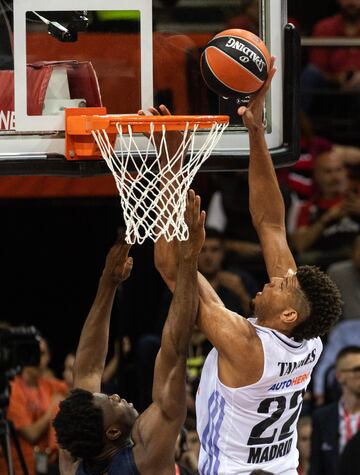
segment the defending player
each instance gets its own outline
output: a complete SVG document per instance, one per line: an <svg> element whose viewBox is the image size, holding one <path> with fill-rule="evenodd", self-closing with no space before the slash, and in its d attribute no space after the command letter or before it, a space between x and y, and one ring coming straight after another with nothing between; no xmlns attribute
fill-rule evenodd
<svg viewBox="0 0 360 475"><path fill-rule="evenodd" d="M208 356L204 366L196 403L198 431L201 442L199 469L200 474L222 475L249 474L256 468L283 475L296 475L298 462L296 423L301 409L302 401L312 370L323 350L319 336L325 334L337 320L342 309L339 292L328 276L316 268L306 266L297 268L286 239L284 205L265 139L262 118L265 96L275 72L273 57L268 79L247 107L238 109L249 132L250 146L249 184L250 190L250 209L254 225L259 236L270 281L253 301L255 318L248 320L226 309L207 281L199 274L200 303L197 324L215 347ZM175 248L161 240L156 246L156 265L169 287L173 289L177 269Z"/></svg>
<svg viewBox="0 0 360 475"><path fill-rule="evenodd" d="M188 241L177 243L179 248L179 268L174 295L163 331L161 345L154 370L153 403L140 417L133 407L117 395L108 396L100 393L101 379L106 358L111 310L115 291L118 285L129 276L132 264L127 255L130 247L124 243L117 244L109 252L95 301L83 328L76 356L74 371L74 389L66 400L62 402L54 424L60 446L69 452L61 451L61 475L119 475L173 475L175 470L175 443L186 416L186 360L189 342L193 329L198 308L197 258L205 238L204 224L205 214L200 212L200 198L189 192L185 218L190 234Z"/></svg>

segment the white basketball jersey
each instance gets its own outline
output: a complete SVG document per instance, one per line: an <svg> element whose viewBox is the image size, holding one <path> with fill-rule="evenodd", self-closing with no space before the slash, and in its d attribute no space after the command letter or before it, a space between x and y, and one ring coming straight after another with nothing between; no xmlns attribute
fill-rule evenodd
<svg viewBox="0 0 360 475"><path fill-rule="evenodd" d="M222 475L249 474L255 469L263 469L278 475L296 475L298 463L297 438L296 426L302 404L303 395L310 380L311 373L320 356L322 349L322 341L318 338L299 343L274 330L255 325L256 319L248 319L254 326L262 342L264 353L264 373L257 383L239 388L230 388L221 383L218 377L218 351L214 348L209 354L204 365L196 400L197 428L201 444L199 463L199 474L204 475Z"/></svg>

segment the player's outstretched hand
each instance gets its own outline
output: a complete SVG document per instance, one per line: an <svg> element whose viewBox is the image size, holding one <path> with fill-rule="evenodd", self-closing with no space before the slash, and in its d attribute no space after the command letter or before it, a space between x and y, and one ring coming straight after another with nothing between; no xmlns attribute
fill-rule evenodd
<svg viewBox="0 0 360 475"><path fill-rule="evenodd" d="M201 197L195 194L194 190L189 190L187 196L187 204L184 217L189 231L189 237L187 241L180 241L180 254L185 258L197 258L201 250L205 239L205 219L206 215L205 211L201 211Z"/></svg>
<svg viewBox="0 0 360 475"><path fill-rule="evenodd" d="M129 277L132 269L133 261L132 257L128 257L128 255L131 245L126 243L123 236L110 250L107 256L103 273L103 277L109 282L113 284L118 285Z"/></svg>
<svg viewBox="0 0 360 475"><path fill-rule="evenodd" d="M274 66L275 61L275 57L271 57L269 71L268 76L266 80L260 90L255 94L251 98L247 107L242 106L238 109L238 113L243 119L244 124L250 132L252 130L263 129L263 113L265 101L266 94L270 87L273 78L276 72L276 68Z"/></svg>

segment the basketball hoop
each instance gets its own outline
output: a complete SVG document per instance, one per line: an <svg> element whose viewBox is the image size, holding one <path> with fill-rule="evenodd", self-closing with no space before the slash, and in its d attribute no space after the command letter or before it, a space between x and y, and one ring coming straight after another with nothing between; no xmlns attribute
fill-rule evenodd
<svg viewBox="0 0 360 475"><path fill-rule="evenodd" d="M67 153L69 159L88 157L97 152L94 147L95 143L113 175L120 195L126 228L126 242L142 244L147 237L156 242L162 235L168 242L174 239L183 240L188 239L188 230L184 218L187 192L196 173L209 156L221 137L229 122L229 116L148 116L132 115L124 116L102 115L82 115L79 110L73 115L70 108L66 111L67 123ZM207 132L206 138L198 151L195 146L196 135L201 129ZM148 138L145 150L140 149L134 134L143 133ZM119 150L115 151L116 137Z"/></svg>

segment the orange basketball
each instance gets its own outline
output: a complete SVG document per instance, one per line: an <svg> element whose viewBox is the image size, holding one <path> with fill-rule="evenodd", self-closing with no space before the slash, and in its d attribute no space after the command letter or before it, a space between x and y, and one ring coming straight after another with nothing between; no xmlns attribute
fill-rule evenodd
<svg viewBox="0 0 360 475"><path fill-rule="evenodd" d="M204 51L201 58L201 71L204 79L209 88L217 94L225 98L234 97L242 99L245 103L249 96L260 89L267 77L270 61L270 55L264 43L259 37L248 31L240 29L230 29L219 33L209 42Z"/></svg>

